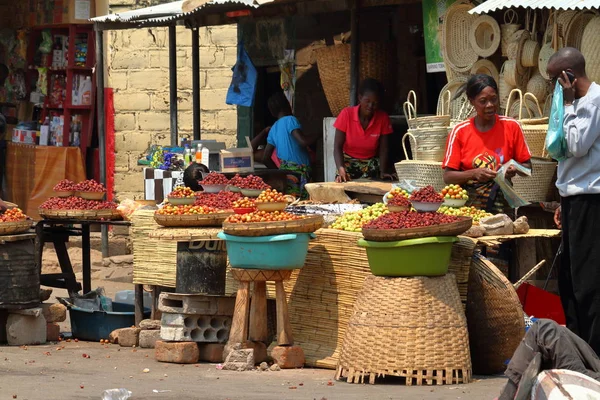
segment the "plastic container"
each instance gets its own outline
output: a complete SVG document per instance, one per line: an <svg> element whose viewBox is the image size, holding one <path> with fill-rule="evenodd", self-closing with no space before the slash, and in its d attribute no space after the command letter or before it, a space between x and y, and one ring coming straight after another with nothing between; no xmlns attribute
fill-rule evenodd
<svg viewBox="0 0 600 400"><path fill-rule="evenodd" d="M77 195L82 198L88 200L95 200L100 201L98 200L103 200L105 195L105 192L78 192Z"/></svg>
<svg viewBox="0 0 600 400"><path fill-rule="evenodd" d="M195 197L186 197L180 198L172 197L168 197L168 202L173 205L191 205L195 203L196 199Z"/></svg>
<svg viewBox="0 0 600 400"><path fill-rule="evenodd" d="M218 193L226 189L227 185L211 184L204 184L200 183L205 193Z"/></svg>
<svg viewBox="0 0 600 400"><path fill-rule="evenodd" d="M115 296L114 302L117 302L131 305L135 305L135 290L124 290L116 293ZM148 292L143 292L143 304L145 308L150 308L152 305L152 295Z"/></svg>
<svg viewBox="0 0 600 400"><path fill-rule="evenodd" d="M435 203L427 202L419 202L411 201L413 208L419 212L434 212L438 210L444 202Z"/></svg>
<svg viewBox="0 0 600 400"><path fill-rule="evenodd" d="M282 211L288 206L288 202L276 202L260 203L256 202L256 208L260 211L272 212L277 211Z"/></svg>
<svg viewBox="0 0 600 400"><path fill-rule="evenodd" d="M240 189L240 190L242 194L243 195L247 197L257 197L265 190L261 189L242 189L244 188Z"/></svg>
<svg viewBox="0 0 600 400"><path fill-rule="evenodd" d="M311 237L317 237L313 234L303 233L299 233L252 237L233 236L220 231L218 237L226 241L227 253L231 267L236 268L282 270L303 268L308 250L308 244Z"/></svg>
<svg viewBox="0 0 600 400"><path fill-rule="evenodd" d="M128 390L123 388L118 388L120 389L111 389L105 390L102 394L102 400L125 400L129 399L132 395L132 392Z"/></svg>
<svg viewBox="0 0 600 400"><path fill-rule="evenodd" d="M241 192L241 189L236 186L228 185L226 189L229 191L239 193Z"/></svg>
<svg viewBox="0 0 600 400"><path fill-rule="evenodd" d="M234 213L237 214L245 214L250 213L256 211L256 208L250 207L242 207L240 208L233 208Z"/></svg>
<svg viewBox="0 0 600 400"><path fill-rule="evenodd" d="M445 199L445 200L443 204L444 206L453 207L462 207L466 204L467 200L468 199Z"/></svg>
<svg viewBox="0 0 600 400"><path fill-rule="evenodd" d="M113 301L112 305L113 311L111 312L88 310L73 306L69 307L69 312L73 337L84 340L95 341L108 338L110 333L114 330L135 325L135 309L133 305ZM144 308L144 318L150 317L150 308Z"/></svg>
<svg viewBox="0 0 600 400"><path fill-rule="evenodd" d="M389 242L377 242L360 239L358 245L366 248L367 256L371 271L374 275L394 277L405 276L440 276L447 273L453 244L459 238L451 236L440 236Z"/></svg>
<svg viewBox="0 0 600 400"><path fill-rule="evenodd" d="M72 196L76 193L73 191L54 191L54 196L64 198Z"/></svg>

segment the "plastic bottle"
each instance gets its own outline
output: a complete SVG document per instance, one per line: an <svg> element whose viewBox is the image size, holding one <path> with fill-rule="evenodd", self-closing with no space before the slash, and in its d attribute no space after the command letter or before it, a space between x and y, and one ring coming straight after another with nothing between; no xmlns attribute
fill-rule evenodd
<svg viewBox="0 0 600 400"><path fill-rule="evenodd" d="M188 144L186 142L185 146L184 157L184 162L186 166L186 167L190 165L192 161L192 153L190 148Z"/></svg>
<svg viewBox="0 0 600 400"><path fill-rule="evenodd" d="M198 144L195 155L195 161L197 164L201 164L202 162L202 145L200 144Z"/></svg>
<svg viewBox="0 0 600 400"><path fill-rule="evenodd" d="M102 400L126 400L130 398L132 394L132 392L127 390L128 389L121 388L119 389L113 389L105 390L102 394Z"/></svg>
<svg viewBox="0 0 600 400"><path fill-rule="evenodd" d="M208 167L209 161L209 150L207 147L203 147L201 151L202 162L201 163Z"/></svg>
<svg viewBox="0 0 600 400"><path fill-rule="evenodd" d="M91 105L92 100L91 99L92 84L91 79L88 75L81 85L80 89L79 91L81 96L81 100L80 104L83 105Z"/></svg>

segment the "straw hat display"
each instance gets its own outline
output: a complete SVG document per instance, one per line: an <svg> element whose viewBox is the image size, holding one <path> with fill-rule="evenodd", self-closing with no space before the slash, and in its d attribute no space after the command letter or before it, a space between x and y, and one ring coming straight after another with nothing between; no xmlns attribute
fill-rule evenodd
<svg viewBox="0 0 600 400"><path fill-rule="evenodd" d="M600 65L600 49L598 46L598 40L600 33L600 16L597 16L591 19L585 28L581 42L581 50L586 60L586 64L589 66L596 66ZM590 80L598 82L600 81L600 68L588 68L587 73Z"/></svg>
<svg viewBox="0 0 600 400"><path fill-rule="evenodd" d="M485 59L480 59L474 64L471 70L471 74L485 74L493 77L496 82L500 81L499 80L499 74L498 70L494 64L494 63L489 60Z"/></svg>
<svg viewBox="0 0 600 400"><path fill-rule="evenodd" d="M566 42L566 46L575 48L580 49L583 35L586 26L596 15L595 13L587 11L582 11L573 17L571 23L568 27L567 31L565 35Z"/></svg>
<svg viewBox="0 0 600 400"><path fill-rule="evenodd" d="M529 36L522 45L521 58L521 64L525 67L536 67L538 64L538 57L540 50L540 46L536 39L537 35L537 15L538 14L534 13L533 22L531 26L528 26L529 32Z"/></svg>
<svg viewBox="0 0 600 400"><path fill-rule="evenodd" d="M479 17L468 13L474 6L470 3L462 1L458 1L447 8L446 12L443 18L442 37L442 45L444 58L444 62L453 70L459 72L466 72L470 70L473 64L477 61L478 57L471 46L469 39L469 34L474 21Z"/></svg>
<svg viewBox="0 0 600 400"><path fill-rule="evenodd" d="M546 29L544 33L543 44L539 52L538 59L538 70L541 76L545 79L549 79L546 69L550 58L554 53L553 42L553 35L551 22L556 15L556 12L550 14L546 25Z"/></svg>
<svg viewBox="0 0 600 400"><path fill-rule="evenodd" d="M469 41L475 53L481 57L488 57L494 54L500 45L501 37L500 28L497 22L491 17L487 15L482 15L473 21L469 34Z"/></svg>
<svg viewBox="0 0 600 400"><path fill-rule="evenodd" d="M520 29L520 24L518 24L518 18L517 13L512 9L508 9L504 14L504 24L500 25L501 37L501 52L502 56L507 57L508 55L507 51L511 36Z"/></svg>
<svg viewBox="0 0 600 400"><path fill-rule="evenodd" d="M535 98L544 100L548 96L549 88L548 82L537 70L531 77L528 82L526 88L527 88L527 92L532 94Z"/></svg>

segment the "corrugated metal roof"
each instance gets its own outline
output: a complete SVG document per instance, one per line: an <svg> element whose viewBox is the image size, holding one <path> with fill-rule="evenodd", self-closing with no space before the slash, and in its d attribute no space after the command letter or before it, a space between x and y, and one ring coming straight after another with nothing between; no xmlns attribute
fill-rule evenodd
<svg viewBox="0 0 600 400"><path fill-rule="evenodd" d="M169 25L174 22L196 15L208 12L222 12L233 11L248 8L256 8L262 5L273 2L275 0L210 0L191 11L186 13L183 12L183 5L186 0L180 0L169 3L118 13L92 18L91 21L101 24L121 25L132 28L151 25Z"/></svg>
<svg viewBox="0 0 600 400"><path fill-rule="evenodd" d="M472 14L483 14L492 12L498 10L509 8L516 8L520 7L536 9L548 9L552 8L557 9L568 10L600 8L600 0L488 0L468 12Z"/></svg>

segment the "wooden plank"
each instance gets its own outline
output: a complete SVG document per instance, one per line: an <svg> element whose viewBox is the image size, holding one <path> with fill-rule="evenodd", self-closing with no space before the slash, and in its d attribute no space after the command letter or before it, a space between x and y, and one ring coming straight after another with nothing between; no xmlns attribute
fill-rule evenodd
<svg viewBox="0 0 600 400"><path fill-rule="evenodd" d="M254 283L254 290L251 302L250 316L249 337L250 341L255 341L266 342L268 339L267 306L266 283L258 281Z"/></svg>
<svg viewBox="0 0 600 400"><path fill-rule="evenodd" d="M21 233L23 234L8 235L0 236L0 244L4 244L9 242L13 242L17 241L35 239L37 234L33 233Z"/></svg>
<svg viewBox="0 0 600 400"><path fill-rule="evenodd" d="M278 281L275 283L276 287L276 296L277 318L277 341L279 346L286 345L293 345L294 341L293 338L291 325L289 319L285 290L282 281Z"/></svg>
<svg viewBox="0 0 600 400"><path fill-rule="evenodd" d="M248 336L249 297L249 292L250 282L239 282L234 313L232 320L232 324L228 343L243 343L247 340Z"/></svg>

